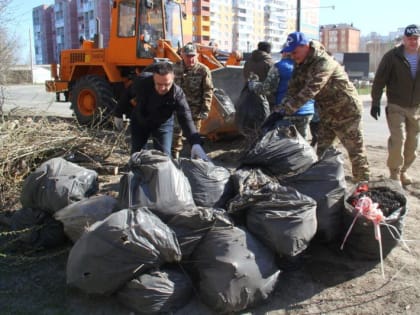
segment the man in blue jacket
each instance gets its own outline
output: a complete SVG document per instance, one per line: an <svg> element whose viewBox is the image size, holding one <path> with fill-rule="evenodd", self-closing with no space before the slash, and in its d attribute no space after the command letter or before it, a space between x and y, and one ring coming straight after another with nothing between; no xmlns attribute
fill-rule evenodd
<svg viewBox="0 0 420 315"><path fill-rule="evenodd" d="M264 94L268 97L273 94L275 100L275 104L279 104L286 93L288 87L288 83L292 75L294 67L294 61L290 58L290 54L286 53L282 51L282 59L274 64L270 69L265 80L261 83L258 83L250 81L249 86L250 84L251 89L260 94ZM302 137L306 139L308 134L309 124L314 114L314 100L309 100L294 113L292 115L284 116L283 119L289 121L296 126L296 128L302 136Z"/></svg>

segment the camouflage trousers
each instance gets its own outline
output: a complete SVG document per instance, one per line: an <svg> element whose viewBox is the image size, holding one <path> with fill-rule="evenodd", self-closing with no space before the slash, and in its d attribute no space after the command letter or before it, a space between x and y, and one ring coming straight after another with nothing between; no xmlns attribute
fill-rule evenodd
<svg viewBox="0 0 420 315"><path fill-rule="evenodd" d="M172 147L171 152L173 157L176 157L182 151L183 147L183 133L181 127L176 119L174 126L173 136ZM194 124L198 132L200 129L202 120L200 119L194 119Z"/></svg>
<svg viewBox="0 0 420 315"><path fill-rule="evenodd" d="M326 121L321 118L318 133L317 155L321 157L325 150L334 145L337 139L339 140L347 151L352 167L353 182L368 181L370 174L366 151L363 140L363 132L361 122L361 116L358 117L354 117L344 120L330 122Z"/></svg>

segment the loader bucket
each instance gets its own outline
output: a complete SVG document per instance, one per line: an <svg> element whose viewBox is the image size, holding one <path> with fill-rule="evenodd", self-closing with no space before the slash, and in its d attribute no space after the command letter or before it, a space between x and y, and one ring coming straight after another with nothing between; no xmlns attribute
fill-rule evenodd
<svg viewBox="0 0 420 315"><path fill-rule="evenodd" d="M242 89L245 84L243 73L243 66L226 66L226 67L213 70L211 73L214 87L219 89L223 89L230 98L235 105L239 99Z"/></svg>
<svg viewBox="0 0 420 315"><path fill-rule="evenodd" d="M242 89L244 85L243 68L236 66L228 66L223 68L212 70L212 76L214 87L214 94L212 102L212 106L207 119L202 122L200 133L213 141L216 141L227 136L233 136L240 135L235 123L235 104L238 100Z"/></svg>

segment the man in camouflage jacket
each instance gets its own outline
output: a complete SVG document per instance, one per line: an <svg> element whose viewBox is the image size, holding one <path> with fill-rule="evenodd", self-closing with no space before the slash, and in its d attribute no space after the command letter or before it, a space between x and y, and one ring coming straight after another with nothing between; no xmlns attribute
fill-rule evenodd
<svg viewBox="0 0 420 315"><path fill-rule="evenodd" d="M287 115L293 114L310 99L314 99L319 110L320 122L318 137L317 155L321 156L328 147L332 146L337 138L347 150L352 166L353 182L369 181L369 166L364 145L362 127L362 105L355 87L349 80L348 76L341 65L329 55L325 49L319 42L307 40L304 34L300 32L290 33L283 51L290 54L297 64L296 65L285 96L280 103L275 106L274 111Z"/></svg>
<svg viewBox="0 0 420 315"><path fill-rule="evenodd" d="M210 70L207 66L199 62L197 58L197 51L195 45L188 43L182 48L181 53L182 61L174 65L175 79L175 83L181 87L185 94L192 113L193 120L197 130L199 131L201 127L201 122L207 118L210 111L213 93L213 84ZM183 149L182 135L182 130L180 129L178 124L176 124L174 131L172 151L173 158L179 158L179 153Z"/></svg>

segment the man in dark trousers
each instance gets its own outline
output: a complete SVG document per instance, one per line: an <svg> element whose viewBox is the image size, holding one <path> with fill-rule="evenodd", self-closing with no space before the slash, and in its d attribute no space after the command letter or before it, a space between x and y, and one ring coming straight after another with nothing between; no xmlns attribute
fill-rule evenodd
<svg viewBox="0 0 420 315"><path fill-rule="evenodd" d="M172 64L165 62L158 62L152 68L153 76L144 78L138 86L136 90L136 106L133 111L131 117L131 153L139 151L145 147L150 136L152 137L154 148L162 151L170 156L173 135L174 121L174 113L176 113L178 121L184 134L192 146L191 153L191 158L199 158L205 160L209 160L201 145L201 138L195 127L185 95L181 88L174 83L174 72Z"/></svg>

